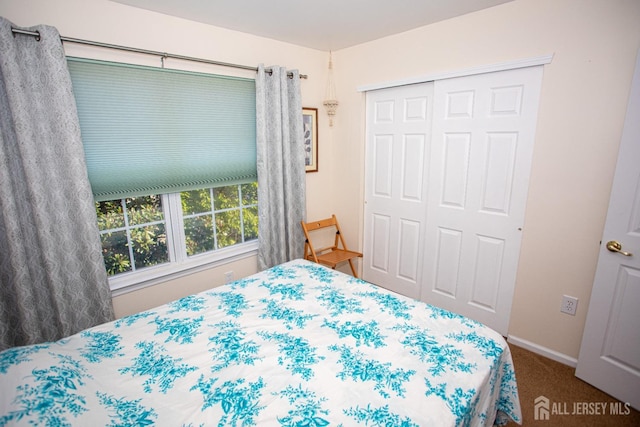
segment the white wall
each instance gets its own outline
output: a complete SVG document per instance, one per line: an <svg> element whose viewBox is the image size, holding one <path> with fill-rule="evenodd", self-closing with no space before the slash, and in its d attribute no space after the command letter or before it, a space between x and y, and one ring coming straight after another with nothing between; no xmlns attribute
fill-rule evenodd
<svg viewBox="0 0 640 427"><path fill-rule="evenodd" d="M572 358L578 355L591 289L636 54L640 45L640 2L636 0L517 0L495 7L333 53L337 90L341 104L336 122L333 173L338 202L337 213L347 229L362 228L364 165L364 95L357 92L357 87L423 75L552 54L553 62L545 67L524 233L509 334ZM562 294L579 297L578 314L574 317L559 313Z"/></svg>
<svg viewBox="0 0 640 427"><path fill-rule="evenodd" d="M62 36L84 39L163 52L252 66L260 64L285 66L291 69L298 69L310 78L301 82L302 87L303 107L321 107L327 73L328 53L193 22L143 10L104 0L1 0L0 5L0 15L21 27L44 24L56 27ZM222 284L225 272L232 271L237 279L257 272L257 259L253 256L242 260L136 291L114 297L114 308L118 317L154 307L172 300ZM155 57L65 43L65 51L70 55L158 65L160 61ZM245 76L255 76L253 72L238 71L228 68L219 68L181 62L180 67ZM322 180L326 173L309 174L308 192L312 194L323 188ZM324 116L319 121L319 135L328 135L328 126ZM323 197L310 198L310 206L322 202ZM321 163L330 163L326 157L328 152L321 152ZM168 60L167 67L178 65ZM310 216L314 213L310 207Z"/></svg>

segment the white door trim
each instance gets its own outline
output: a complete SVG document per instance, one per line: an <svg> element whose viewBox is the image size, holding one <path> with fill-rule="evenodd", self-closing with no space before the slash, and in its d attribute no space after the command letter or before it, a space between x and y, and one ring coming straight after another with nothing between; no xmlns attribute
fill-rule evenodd
<svg viewBox="0 0 640 427"><path fill-rule="evenodd" d="M433 81L457 77L469 76L479 74L495 72L548 64L552 61L554 54L540 56L505 62L485 65L463 69L441 72L406 78L398 80L367 85L361 86L357 88L357 92L363 92L400 86Z"/></svg>

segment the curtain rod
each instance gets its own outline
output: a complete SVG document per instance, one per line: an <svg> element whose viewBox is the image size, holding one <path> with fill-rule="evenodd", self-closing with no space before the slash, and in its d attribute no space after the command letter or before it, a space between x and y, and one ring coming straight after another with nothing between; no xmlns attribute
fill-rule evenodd
<svg viewBox="0 0 640 427"><path fill-rule="evenodd" d="M258 71L257 67L248 66L217 61L162 52L143 49L110 44L82 39L66 37L60 36L61 41L65 42L88 45L92 46L145 54L157 56L164 58L169 58L188 61L208 64L252 71ZM11 28L12 32L14 33L32 36L39 40L41 34L37 31L32 31L15 28ZM308 75L300 74L300 79L307 79ZM265 69L266 72L271 73L272 69ZM287 75L291 78L293 75L290 71Z"/></svg>

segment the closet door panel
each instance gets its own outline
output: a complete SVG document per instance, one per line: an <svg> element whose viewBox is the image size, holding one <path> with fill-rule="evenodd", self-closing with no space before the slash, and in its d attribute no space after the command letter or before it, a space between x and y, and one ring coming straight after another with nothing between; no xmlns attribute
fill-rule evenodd
<svg viewBox="0 0 640 427"><path fill-rule="evenodd" d="M432 95L433 83L367 92L367 132L365 182L365 226L363 269L364 279L402 294L418 298L420 293L424 236L425 232L424 224L426 201L428 155L430 148Z"/></svg>
<svg viewBox="0 0 640 427"><path fill-rule="evenodd" d="M542 66L519 69L436 81L434 85L434 118L428 180L429 186L426 213L423 269L420 299L482 322L507 335L523 228L542 74ZM456 245L443 245L443 230L457 230Z"/></svg>

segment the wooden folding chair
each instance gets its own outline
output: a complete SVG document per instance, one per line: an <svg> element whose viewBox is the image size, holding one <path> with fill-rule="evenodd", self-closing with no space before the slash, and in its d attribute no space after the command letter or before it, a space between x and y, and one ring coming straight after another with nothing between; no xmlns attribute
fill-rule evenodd
<svg viewBox="0 0 640 427"><path fill-rule="evenodd" d="M305 243L304 258L325 265L335 269L338 264L344 262L348 262L351 268L354 277L358 277L353 263L353 259L363 256L362 253L348 250L338 223L336 216L333 214L331 218L323 219L318 221L308 222L300 221L306 238ZM313 241L311 237L313 235L316 242L320 241L322 236L326 237L328 235L320 230L330 230L332 227L335 231L335 236L333 239L333 244L327 243L331 246L326 246L318 248L314 247Z"/></svg>

